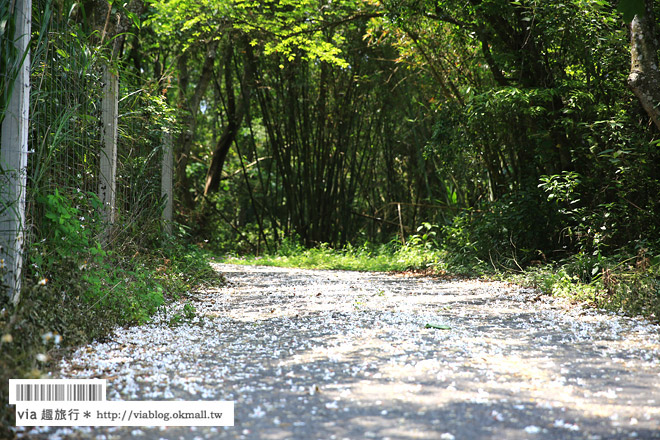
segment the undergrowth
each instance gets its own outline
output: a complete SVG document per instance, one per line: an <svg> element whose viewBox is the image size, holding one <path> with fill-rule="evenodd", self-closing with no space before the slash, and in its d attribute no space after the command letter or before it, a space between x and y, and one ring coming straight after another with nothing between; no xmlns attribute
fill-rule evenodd
<svg viewBox="0 0 660 440"><path fill-rule="evenodd" d="M374 245L370 243L365 243L359 246L348 245L340 249L332 248L326 244L313 248L306 248L293 240L285 239L279 249L271 254L256 256L252 255L240 256L235 255L225 257L224 261L233 264L254 264L270 266L364 271L402 271L412 269L427 269L438 265L440 253L432 248L418 245L413 241L409 241L405 246L394 241L381 245Z"/></svg>
<svg viewBox="0 0 660 440"><path fill-rule="evenodd" d="M71 347L104 337L115 327L145 323L158 308L165 303L189 297L195 288L206 283L220 284L223 278L209 266L209 254L197 246L186 243L183 237L163 237L155 234L140 241L124 240L105 247L101 245L102 235L96 235L94 221L88 217L81 225L83 215L64 209L50 227L50 234L27 254L27 272L19 303L15 306L2 297L0 308L0 400L8 402L8 378L37 378L50 368L60 353ZM7 428L14 425L13 407L5 405L0 412L1 438L11 438L12 434ZM61 208L64 202L56 197L50 201ZM49 213L48 200L42 200Z"/></svg>
<svg viewBox="0 0 660 440"><path fill-rule="evenodd" d="M536 267L530 267L520 272L501 272L494 275L499 278L525 286L539 289L544 294L565 297L601 308L626 314L643 316L654 322L660 322L660 257L648 255L645 251L632 256L620 255L601 259L597 270L588 272L590 276L585 276L583 255L575 255L561 261Z"/></svg>

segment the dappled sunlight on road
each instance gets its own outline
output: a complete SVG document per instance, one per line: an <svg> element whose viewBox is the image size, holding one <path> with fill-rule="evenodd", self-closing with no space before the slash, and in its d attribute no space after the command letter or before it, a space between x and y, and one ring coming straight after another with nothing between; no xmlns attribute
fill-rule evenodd
<svg viewBox="0 0 660 440"><path fill-rule="evenodd" d="M656 438L660 430L660 339L657 327L647 322L586 309L507 284L476 281L444 281L422 278L335 271L317 271L216 265L228 277L229 285L200 292L194 304L195 316L173 326L172 319L182 313L183 303L159 315L152 325L117 330L111 341L82 348L61 363L60 375L71 377L107 377L110 381L108 399L140 399L235 400L236 427L230 428L142 430L142 438L349 439L557 439ZM90 432L121 438L128 431L98 429Z"/></svg>

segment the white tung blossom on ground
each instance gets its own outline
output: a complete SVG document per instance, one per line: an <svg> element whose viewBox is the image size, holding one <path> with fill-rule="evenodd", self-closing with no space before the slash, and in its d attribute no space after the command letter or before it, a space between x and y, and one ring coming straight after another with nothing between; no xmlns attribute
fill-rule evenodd
<svg viewBox="0 0 660 440"><path fill-rule="evenodd" d="M193 304L197 313L176 323L175 315L184 316L183 304L174 305L157 316L152 324L126 329L117 329L108 341L79 348L73 355L63 360L53 377L108 379L108 400L235 400L235 427L149 428L42 428L18 431L21 436L33 438L258 439L610 439L660 439L660 336L658 327L641 320L572 305L566 301L503 283L425 278L363 273L217 265L216 269L227 276L228 285L200 292Z"/></svg>

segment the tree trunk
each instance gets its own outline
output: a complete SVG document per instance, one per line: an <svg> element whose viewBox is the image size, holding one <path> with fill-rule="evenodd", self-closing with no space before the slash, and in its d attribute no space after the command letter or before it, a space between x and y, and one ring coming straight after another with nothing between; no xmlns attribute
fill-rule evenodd
<svg viewBox="0 0 660 440"><path fill-rule="evenodd" d="M224 72L225 92L227 95L227 118L228 122L223 133L220 138L212 156L212 159L207 172L204 194L205 196L212 192L217 192L219 185L221 174L227 154L236 135L244 114L242 102L238 113L236 106L233 81L232 65L233 51L233 46L230 42L225 49L224 60Z"/></svg>
<svg viewBox="0 0 660 440"><path fill-rule="evenodd" d="M189 78L186 64L187 60L186 54L181 55L179 62L179 79L180 99L182 102L182 106L187 107L188 113L185 123L187 127L183 129L178 139L178 155L176 171L176 183L180 186L181 200L184 206L192 210L194 202L189 189L190 184L186 174L186 169L188 162L194 136L195 126L195 117L199 109L200 103L206 91L211 80L215 64L215 60L218 41L213 41L209 45L199 78L192 99L187 100L185 95L189 84Z"/></svg>
<svg viewBox="0 0 660 440"><path fill-rule="evenodd" d="M130 18L124 14L122 9L117 10L113 13L111 4L106 0L84 0L81 2L84 15L79 19L84 21L89 28L90 33L97 32L100 37L100 42L102 45L105 41L112 40L113 57L119 55L123 46L126 34L129 32L133 24ZM145 9L145 3L141 0L130 0L125 6L125 10L132 12L139 16Z"/></svg>
<svg viewBox="0 0 660 440"><path fill-rule="evenodd" d="M254 70L253 57L249 44L246 44L246 55L244 63L244 70L242 83L240 100L237 107L235 101L231 63L233 52L233 47L230 43L226 49L225 60L225 88L228 98L228 123L213 153L212 160L207 172L204 196L212 192L217 192L227 154L238 133L246 112L249 105L250 97L250 90L253 85Z"/></svg>
<svg viewBox="0 0 660 440"><path fill-rule="evenodd" d="M645 0L645 13L642 17L636 15L630 25L631 33L631 69L628 79L628 84L657 128L660 129L660 73L658 69L658 58L657 54L658 46L655 34L655 26L653 10L653 0Z"/></svg>

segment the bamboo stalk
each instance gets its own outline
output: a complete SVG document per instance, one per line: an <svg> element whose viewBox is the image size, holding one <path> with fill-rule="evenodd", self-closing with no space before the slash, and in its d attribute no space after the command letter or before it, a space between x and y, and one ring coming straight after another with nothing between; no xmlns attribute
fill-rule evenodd
<svg viewBox="0 0 660 440"><path fill-rule="evenodd" d="M401 239L402 245L406 245L405 239L404 230L402 219L401 208L401 204L397 203L398 216L399 222Z"/></svg>

